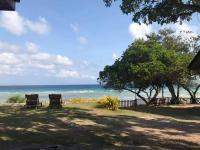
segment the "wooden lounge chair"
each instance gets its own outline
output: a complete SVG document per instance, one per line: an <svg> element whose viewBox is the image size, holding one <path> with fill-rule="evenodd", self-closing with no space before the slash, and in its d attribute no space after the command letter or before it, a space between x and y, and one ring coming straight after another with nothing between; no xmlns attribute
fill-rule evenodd
<svg viewBox="0 0 200 150"><path fill-rule="evenodd" d="M61 108L62 106L62 95L60 94L49 94L49 98L50 102L49 107L52 108L56 108L54 107L58 108Z"/></svg>
<svg viewBox="0 0 200 150"><path fill-rule="evenodd" d="M41 108L42 104L42 103L39 102L39 98L38 94L32 94L28 95L25 95L26 100L26 104L25 107L30 108L36 108L40 106Z"/></svg>

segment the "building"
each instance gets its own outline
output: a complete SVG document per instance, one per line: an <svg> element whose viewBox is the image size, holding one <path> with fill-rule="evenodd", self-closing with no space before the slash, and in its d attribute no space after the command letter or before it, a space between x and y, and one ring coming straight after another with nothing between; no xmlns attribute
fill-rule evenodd
<svg viewBox="0 0 200 150"><path fill-rule="evenodd" d="M191 70L198 72L200 72L200 50L189 65L188 68Z"/></svg>
<svg viewBox="0 0 200 150"><path fill-rule="evenodd" d="M16 2L20 2L20 0L0 0L0 10L11 11L15 11L15 8Z"/></svg>

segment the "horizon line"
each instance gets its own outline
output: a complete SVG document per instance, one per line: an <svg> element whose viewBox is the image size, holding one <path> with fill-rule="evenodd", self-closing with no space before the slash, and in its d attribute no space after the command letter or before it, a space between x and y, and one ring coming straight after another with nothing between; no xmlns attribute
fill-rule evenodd
<svg viewBox="0 0 200 150"><path fill-rule="evenodd" d="M0 87L3 86L70 86L83 85L101 85L99 84L20 84L22 85L18 84L14 84L12 85L0 85Z"/></svg>

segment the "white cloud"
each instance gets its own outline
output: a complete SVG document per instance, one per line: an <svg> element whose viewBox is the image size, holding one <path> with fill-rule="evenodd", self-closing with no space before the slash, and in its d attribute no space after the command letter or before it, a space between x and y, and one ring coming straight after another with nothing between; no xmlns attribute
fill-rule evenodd
<svg viewBox="0 0 200 150"><path fill-rule="evenodd" d="M25 22L24 24L24 19L20 16L19 15L17 12L9 12L5 11L7 12L2 12L0 15L0 27L4 28L9 32L16 35L21 35L25 33L26 31Z"/></svg>
<svg viewBox="0 0 200 150"><path fill-rule="evenodd" d="M79 78L79 73L76 71L65 70L61 70L56 76L60 78L66 78L70 77L75 78Z"/></svg>
<svg viewBox="0 0 200 150"><path fill-rule="evenodd" d="M13 67L9 65L0 65L0 75L15 75L21 72L22 72L22 68L21 68L17 66L13 69Z"/></svg>
<svg viewBox="0 0 200 150"><path fill-rule="evenodd" d="M112 57L114 61L115 60L119 58L118 57L116 53L113 53Z"/></svg>
<svg viewBox="0 0 200 150"><path fill-rule="evenodd" d="M27 42L26 45L27 51L31 53L37 53L39 50L39 46L34 43L30 42Z"/></svg>
<svg viewBox="0 0 200 150"><path fill-rule="evenodd" d="M34 66L32 67L44 69L51 71L54 70L55 66L54 64L45 64L36 63L32 64Z"/></svg>
<svg viewBox="0 0 200 150"><path fill-rule="evenodd" d="M144 39L146 38L145 35L151 33L152 31L152 27L149 25L143 24L143 23L140 25L136 23L131 23L129 27L129 32L131 35L133 39L135 39L144 38Z"/></svg>
<svg viewBox="0 0 200 150"><path fill-rule="evenodd" d="M82 36L81 35L78 39L78 41L81 42L79 43L83 45L87 44L88 41L86 37Z"/></svg>
<svg viewBox="0 0 200 150"><path fill-rule="evenodd" d="M31 56L33 60L44 61L52 61L54 60L50 60L51 56L50 54L41 52L38 52L38 53L31 55Z"/></svg>
<svg viewBox="0 0 200 150"><path fill-rule="evenodd" d="M68 66L69 65L73 65L72 61L67 57L65 56L57 55L56 57L56 61L58 64Z"/></svg>
<svg viewBox="0 0 200 150"><path fill-rule="evenodd" d="M3 42L0 41L0 50L1 50L2 47L4 51L0 51L0 70L1 68L0 74L8 75L9 74L11 75L19 73L23 71L35 69L37 70L40 69L48 71L46 72L54 73L67 68L73 65L73 62L66 56L58 55L60 54L55 55L43 52L39 50L39 46L36 44L31 42L27 42L24 46L24 50L15 45L18 49L18 53L6 50L13 50L12 44Z"/></svg>
<svg viewBox="0 0 200 150"><path fill-rule="evenodd" d="M59 78L71 78L84 79L88 79L93 80L98 79L94 76L92 75L82 74L78 73L80 72L69 70L61 70L56 76Z"/></svg>
<svg viewBox="0 0 200 150"><path fill-rule="evenodd" d="M140 25L136 23L131 23L129 27L129 32L131 35L133 39L137 39L142 38L146 39L146 34L150 34L152 32L158 32L159 29L169 28L175 30L177 35L181 33L183 37L188 38L192 36L197 36L200 31L198 26L193 25L189 25L189 24L184 22L184 23L181 24L177 23L173 24L169 24L161 26L155 24L151 25L147 25L142 23L141 25ZM189 33L183 32L181 31L191 31L194 33Z"/></svg>
<svg viewBox="0 0 200 150"><path fill-rule="evenodd" d="M92 75L82 75L81 78L87 79L96 80L98 78Z"/></svg>
<svg viewBox="0 0 200 150"><path fill-rule="evenodd" d="M26 42L23 46L19 46L15 45L5 42L0 41L0 74L1 76L18 75L23 75L27 73L36 74L38 74L39 71L42 76L48 75L54 78L66 79L71 78L82 80L83 79L95 81L96 77L92 75L83 73L86 70L80 70L80 72L76 71L76 69L80 68L80 66L76 66L79 68L77 68L73 65L73 61L66 56L65 56L58 54L52 54L45 52L41 51L38 45L32 42ZM87 61L82 61L82 62L85 66L89 67L89 62ZM17 49L19 51L15 52L14 53L13 49Z"/></svg>
<svg viewBox="0 0 200 150"><path fill-rule="evenodd" d="M16 45L10 44L6 42L0 41L0 51L2 52L6 51L4 52L15 52L15 53L20 51L20 47Z"/></svg>
<svg viewBox="0 0 200 150"><path fill-rule="evenodd" d="M70 28L77 34L77 39L81 45L84 45L88 43L88 41L87 37L83 36L80 36L79 30L78 26L74 24L70 24ZM82 50L82 47L81 48Z"/></svg>
<svg viewBox="0 0 200 150"><path fill-rule="evenodd" d="M78 26L74 24L70 24L70 28L76 33L80 32L79 31L79 30Z"/></svg>
<svg viewBox="0 0 200 150"><path fill-rule="evenodd" d="M41 35L46 34L50 31L50 28L48 23L45 18L39 17L37 21L35 21L35 22L25 18L19 15L18 12L15 12L5 11L0 13L0 27L4 28L6 30L12 34L19 36L24 34L28 31L31 31Z"/></svg>
<svg viewBox="0 0 200 150"><path fill-rule="evenodd" d="M199 28L197 26L186 24L188 23L184 23L182 24L177 23L175 24L171 24L163 26L162 28L170 28L176 31L176 34L181 34L182 36L183 37L188 38L193 36L197 36L199 31ZM186 31L192 31L191 33L187 32L183 32Z"/></svg>
<svg viewBox="0 0 200 150"><path fill-rule="evenodd" d="M50 28L45 18L41 17L40 18L39 16L38 21L34 22L29 20L26 20L25 24L27 27L28 28L34 32L41 35L44 35L49 33Z"/></svg>
<svg viewBox="0 0 200 150"><path fill-rule="evenodd" d="M13 53L9 53L3 52L5 53L0 53L0 64L5 65L16 65L20 63L21 63L20 59L16 57L17 56Z"/></svg>

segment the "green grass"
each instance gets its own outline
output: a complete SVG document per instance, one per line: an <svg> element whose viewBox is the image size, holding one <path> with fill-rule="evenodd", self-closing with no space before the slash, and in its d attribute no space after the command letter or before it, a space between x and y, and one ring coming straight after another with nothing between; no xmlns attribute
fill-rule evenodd
<svg viewBox="0 0 200 150"><path fill-rule="evenodd" d="M139 107L134 110L118 110L116 112L104 109L96 108L96 103L69 103L59 110L52 110L45 107L38 109L24 109L22 105L0 104L0 150L15 149L24 149L28 150L44 148L50 145L59 145L59 149L139 149L181 149L200 149L200 107L196 106L187 108L177 106L177 107L172 106L166 107Z"/></svg>

